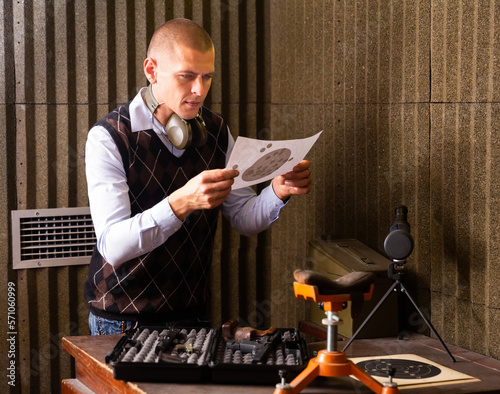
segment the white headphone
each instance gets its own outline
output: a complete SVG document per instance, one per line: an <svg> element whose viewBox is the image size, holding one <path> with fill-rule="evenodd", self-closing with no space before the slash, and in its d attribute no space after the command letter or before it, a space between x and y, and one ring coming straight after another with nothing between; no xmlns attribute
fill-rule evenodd
<svg viewBox="0 0 500 394"><path fill-rule="evenodd" d="M174 147L178 149L186 149L192 146L195 147L201 147L206 143L208 135L204 120L201 116L201 109L194 119L186 120L180 117L175 113L172 114L165 127L167 133L167 137ZM158 103L152 93L152 85L149 85L144 95L145 102L150 111L154 114L156 110L162 103Z"/></svg>

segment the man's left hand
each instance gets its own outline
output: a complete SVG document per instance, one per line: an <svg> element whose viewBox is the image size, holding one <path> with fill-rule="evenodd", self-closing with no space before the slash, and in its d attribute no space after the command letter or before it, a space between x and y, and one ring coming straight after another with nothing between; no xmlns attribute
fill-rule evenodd
<svg viewBox="0 0 500 394"><path fill-rule="evenodd" d="M306 160L303 160L293 168L293 170L285 174L275 177L272 182L273 189L277 197L284 201L292 195L306 195L311 189L312 178L311 180L310 162Z"/></svg>

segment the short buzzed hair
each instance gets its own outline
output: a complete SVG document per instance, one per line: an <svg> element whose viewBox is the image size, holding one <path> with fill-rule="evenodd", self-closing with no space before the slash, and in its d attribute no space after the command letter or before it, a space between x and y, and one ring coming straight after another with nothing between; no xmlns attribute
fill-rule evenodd
<svg viewBox="0 0 500 394"><path fill-rule="evenodd" d="M156 58L163 53L168 53L172 51L179 45L185 46L203 53L213 49L213 43L208 33L200 26L191 20L183 18L178 18L167 21L155 31L148 47L147 57L152 58Z"/></svg>

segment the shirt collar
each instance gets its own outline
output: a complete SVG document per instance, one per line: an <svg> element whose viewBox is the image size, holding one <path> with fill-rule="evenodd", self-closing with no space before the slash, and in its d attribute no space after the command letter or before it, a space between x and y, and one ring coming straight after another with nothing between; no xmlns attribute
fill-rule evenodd
<svg viewBox="0 0 500 394"><path fill-rule="evenodd" d="M160 130L165 128L159 122L153 115L146 105L143 98L146 88L142 87L130 104L129 108L131 124L131 131L135 132L152 129L157 133L162 131Z"/></svg>

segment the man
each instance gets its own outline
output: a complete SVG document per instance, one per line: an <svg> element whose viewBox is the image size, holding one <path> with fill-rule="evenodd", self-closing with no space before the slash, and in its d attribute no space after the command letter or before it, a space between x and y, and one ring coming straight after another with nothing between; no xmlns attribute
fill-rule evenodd
<svg viewBox="0 0 500 394"><path fill-rule="evenodd" d="M280 210L291 195L309 193L311 186L309 163L304 160L291 172L275 178L270 185L257 196L251 188L230 190L238 171L223 169L235 143L222 117L202 106L210 87L214 69L214 47L209 35L198 25L188 19L176 19L165 23L153 35L144 64L144 71L150 85L142 89L133 100L107 115L90 130L87 141L85 159L91 212L97 237L97 244L92 257L84 292L90 308L89 323L92 334L116 334L138 324L174 324L192 326L206 319L211 255L219 210L241 234L251 236L266 229L278 218Z"/></svg>

